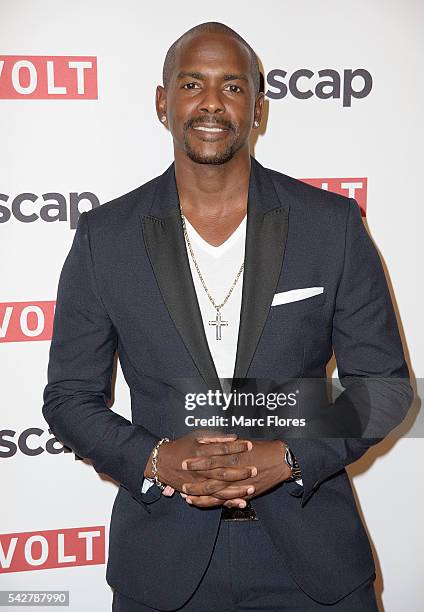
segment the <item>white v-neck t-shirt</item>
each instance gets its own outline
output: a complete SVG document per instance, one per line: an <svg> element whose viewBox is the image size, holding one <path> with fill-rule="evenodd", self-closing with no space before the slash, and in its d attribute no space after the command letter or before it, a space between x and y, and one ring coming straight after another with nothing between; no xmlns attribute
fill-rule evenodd
<svg viewBox="0 0 424 612"><path fill-rule="evenodd" d="M217 312L209 298L202 284L186 242L187 253L189 260L194 284L208 344L219 378L233 378L236 356L242 296L243 276L244 270L240 275L234 288L226 303L220 310L221 320L229 324L221 327L221 340L216 340L217 333L216 326L209 323L215 321ZM218 305L222 303L227 295L237 275L244 260L247 214L243 220L227 240L219 246L213 246L204 240L186 218L185 221L188 235L192 249L202 276L210 294Z"/></svg>

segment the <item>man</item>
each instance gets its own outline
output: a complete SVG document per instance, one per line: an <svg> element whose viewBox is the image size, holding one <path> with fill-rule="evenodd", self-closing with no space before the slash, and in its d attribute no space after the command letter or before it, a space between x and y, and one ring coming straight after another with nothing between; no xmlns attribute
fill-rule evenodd
<svg viewBox="0 0 424 612"><path fill-rule="evenodd" d="M264 95L260 90L258 60L249 45L225 24L206 23L189 30L169 49L155 100L159 119L172 134L175 160L165 173L130 193L80 216L75 238L60 277L43 413L55 435L79 456L91 459L96 470L114 478L120 486L112 511L107 581L114 589L114 611L140 610L322 610L377 610L373 588L375 569L369 542L357 511L345 468L403 419L411 401L411 389L391 301L378 255L364 228L356 201L312 187L261 165L249 155L249 136L261 123ZM383 433L366 437L293 437L288 443L282 427L263 439L229 433L220 427L181 432L183 391L223 389L229 378L233 388L247 380L323 379L333 347L345 393L341 406L362 406L366 398L384 397L384 414L389 417ZM131 392L132 423L108 409L115 349Z"/></svg>

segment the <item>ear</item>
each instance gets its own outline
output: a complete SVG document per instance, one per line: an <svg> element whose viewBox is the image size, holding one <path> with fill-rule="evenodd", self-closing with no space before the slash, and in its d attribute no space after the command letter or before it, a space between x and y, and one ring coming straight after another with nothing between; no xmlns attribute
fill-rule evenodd
<svg viewBox="0 0 424 612"><path fill-rule="evenodd" d="M254 123L254 127L258 128L260 125L263 111L263 107L265 98L265 96L263 92L259 92L256 97L254 112ZM256 121L258 125L255 125Z"/></svg>
<svg viewBox="0 0 424 612"><path fill-rule="evenodd" d="M156 108L157 115L160 121L165 125L168 123L162 119L166 116L166 94L165 90L163 86L158 85L156 89L156 94L155 98Z"/></svg>

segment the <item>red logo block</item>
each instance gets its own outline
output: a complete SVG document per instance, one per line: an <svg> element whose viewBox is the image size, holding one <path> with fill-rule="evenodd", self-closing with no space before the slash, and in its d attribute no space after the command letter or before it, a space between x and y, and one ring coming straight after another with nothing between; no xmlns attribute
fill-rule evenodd
<svg viewBox="0 0 424 612"><path fill-rule="evenodd" d="M56 301L40 301L38 302L14 302L0 303L0 343L5 342L15 342L30 341L51 340Z"/></svg>
<svg viewBox="0 0 424 612"><path fill-rule="evenodd" d="M97 58L93 56L34 56L0 55L0 99L98 99L97 76Z"/></svg>
<svg viewBox="0 0 424 612"><path fill-rule="evenodd" d="M301 179L302 181L311 185L355 199L360 207L362 216L366 217L367 199L367 178L362 177L360 178L315 178Z"/></svg>
<svg viewBox="0 0 424 612"><path fill-rule="evenodd" d="M0 574L5 573L29 571L77 566L105 564L105 530L104 526L89 527L72 528L57 530L46 530L34 532L25 532L0 535Z"/></svg>

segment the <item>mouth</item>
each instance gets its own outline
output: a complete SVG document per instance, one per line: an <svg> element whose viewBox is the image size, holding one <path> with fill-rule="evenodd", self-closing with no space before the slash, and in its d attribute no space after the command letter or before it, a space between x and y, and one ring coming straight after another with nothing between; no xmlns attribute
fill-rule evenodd
<svg viewBox="0 0 424 612"><path fill-rule="evenodd" d="M223 127L213 126L198 125L191 128L194 130L209 133L220 133L228 131L228 129Z"/></svg>
<svg viewBox="0 0 424 612"><path fill-rule="evenodd" d="M198 140L211 143L226 139L230 132L229 128L216 124L212 125L204 124L195 124L190 128L192 132Z"/></svg>

